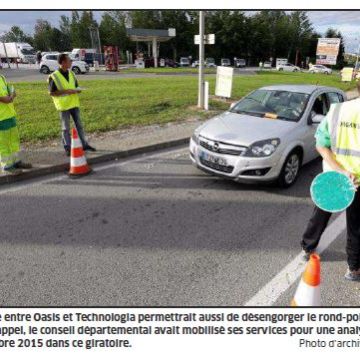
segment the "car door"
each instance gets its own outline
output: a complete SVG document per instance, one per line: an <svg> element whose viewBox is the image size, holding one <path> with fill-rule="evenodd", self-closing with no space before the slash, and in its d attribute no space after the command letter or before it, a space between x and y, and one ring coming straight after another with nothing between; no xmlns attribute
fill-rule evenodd
<svg viewBox="0 0 360 360"><path fill-rule="evenodd" d="M51 71L55 71L57 69L58 65L57 60L57 56L55 55L47 55L46 58L46 63L49 68Z"/></svg>
<svg viewBox="0 0 360 360"><path fill-rule="evenodd" d="M286 69L284 70L289 71L291 71L289 72L293 71L294 67L292 64L288 63L285 65Z"/></svg>
<svg viewBox="0 0 360 360"><path fill-rule="evenodd" d="M310 161L318 157L319 155L316 149L315 133L319 124L320 123L314 123L309 120L309 123L304 125L306 129L303 140L304 144L304 162ZM324 117L327 113L330 107L329 99L328 99L326 90L318 93L310 99L308 106L309 111L308 113L310 118L315 115L320 115Z"/></svg>

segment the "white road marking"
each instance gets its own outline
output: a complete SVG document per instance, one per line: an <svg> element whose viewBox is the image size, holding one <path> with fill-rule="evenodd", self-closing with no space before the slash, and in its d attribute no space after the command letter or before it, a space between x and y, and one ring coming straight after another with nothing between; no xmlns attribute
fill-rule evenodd
<svg viewBox="0 0 360 360"><path fill-rule="evenodd" d="M268 283L264 287L258 291L258 293L244 304L244 306L273 306L277 300L301 275L304 270L306 263L303 259L303 254L301 253L296 256L296 258L287 265ZM323 235L316 253L321 254L325 249L329 247L334 240L345 230L346 224L345 214L344 213L339 216L328 226Z"/></svg>
<svg viewBox="0 0 360 360"><path fill-rule="evenodd" d="M21 190L33 186L50 183L50 182L69 178L66 174L58 175L53 175L49 174L37 178L26 180L23 182L8 184L4 184L4 188L0 189L0 195L12 192ZM108 169L114 167L122 166L133 162L137 162L144 159L150 159L159 156L171 154L175 154L179 152L184 152L185 146L180 149L179 148L172 150L160 150L155 153L147 154L143 154L134 156L127 160L122 161L122 159L116 160L112 160L102 165L96 165L92 166L94 170L99 171ZM75 185L76 180L74 180Z"/></svg>

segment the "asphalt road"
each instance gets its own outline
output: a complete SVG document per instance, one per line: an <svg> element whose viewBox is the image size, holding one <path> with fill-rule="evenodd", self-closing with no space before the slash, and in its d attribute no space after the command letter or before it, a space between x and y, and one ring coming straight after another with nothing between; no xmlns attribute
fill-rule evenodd
<svg viewBox="0 0 360 360"><path fill-rule="evenodd" d="M0 188L1 239L0 244L0 306L86 306L147 306L163 305L172 306L217 305L240 306L248 303L255 296L262 298L262 290L284 267L298 257L300 237L312 208L309 192L309 186L313 178L320 170L319 160L304 167L298 182L290 189L282 190L273 186L243 185L205 174L191 165L185 147L111 163L98 167L92 175L80 179L72 180L63 175ZM340 235L322 254L323 283L322 287L323 305L359 305L359 285L343 281L343 275L346 269L344 247L344 234L340 228ZM275 297L272 305L288 305L298 283L289 281L282 293L274 286Z"/></svg>
<svg viewBox="0 0 360 360"><path fill-rule="evenodd" d="M129 78L145 78L149 77L170 76L199 76L195 73L171 73L171 68L168 73L121 73L121 71L116 73L103 71L99 72L90 72L86 74L82 74L78 75L80 80L110 79ZM4 67L0 72L2 74L10 81L14 83L19 82L25 82L46 81L49 76L40 73L36 65L31 65L31 67L22 67L18 69L14 68L10 69ZM244 69L235 69L235 75L251 75L255 74L256 68L248 68ZM215 76L215 74L208 74L205 76Z"/></svg>

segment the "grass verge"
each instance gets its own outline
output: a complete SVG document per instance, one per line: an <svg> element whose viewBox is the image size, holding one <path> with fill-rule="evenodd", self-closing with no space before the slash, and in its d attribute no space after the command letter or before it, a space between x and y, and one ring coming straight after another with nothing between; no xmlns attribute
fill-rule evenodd
<svg viewBox="0 0 360 360"><path fill-rule="evenodd" d="M209 113L196 110L197 96L197 77L174 77L148 78L121 78L114 80L89 80L83 84L87 89L81 95L82 118L87 132L103 132L131 126L139 126L184 120L195 117L204 119L229 107L226 103L214 100L210 100L210 106L213 111ZM51 140L60 136L60 121L51 99L47 92L47 83L34 82L32 83L19 83L15 84L18 95L16 101L21 139L26 142L34 142ZM256 88L272 84L317 84L337 87L346 91L354 87L354 83L342 83L336 75L279 73L261 72L256 75L250 76L234 76L233 93L233 100L238 99ZM210 87L210 93L214 94L215 82L215 77L209 77Z"/></svg>

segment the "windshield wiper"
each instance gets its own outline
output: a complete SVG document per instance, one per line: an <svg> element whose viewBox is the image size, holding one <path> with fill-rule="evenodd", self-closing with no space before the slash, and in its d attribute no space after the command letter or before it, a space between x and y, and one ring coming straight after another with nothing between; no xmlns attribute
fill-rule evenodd
<svg viewBox="0 0 360 360"><path fill-rule="evenodd" d="M253 112L242 110L232 110L232 112L234 112L238 114L243 114L259 117L259 116L262 117L266 114L265 113Z"/></svg>

